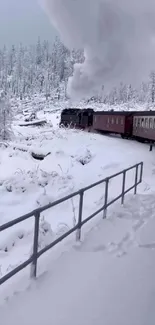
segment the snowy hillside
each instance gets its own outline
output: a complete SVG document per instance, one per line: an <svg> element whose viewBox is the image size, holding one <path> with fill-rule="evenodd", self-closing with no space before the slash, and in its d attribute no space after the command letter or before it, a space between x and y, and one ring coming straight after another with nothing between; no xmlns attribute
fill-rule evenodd
<svg viewBox="0 0 155 325"><path fill-rule="evenodd" d="M61 197L114 173L130 166L140 161L144 161L144 181L139 190L142 193L152 193L155 189L154 181L152 176L155 172L154 152L150 153L147 145L130 140L122 140L121 138L112 136L106 136L74 130L58 128L59 116L58 112L53 114L40 111L37 118L46 118L48 123L40 127L28 126L30 127L20 127L19 124L23 118L21 114L13 123L14 139L10 142L0 146L0 225L10 220ZM0 240L1 270L1 274L3 275L28 257L32 249L33 221L31 219L2 233ZM77 219L78 203L78 197L50 210L45 212L42 216L40 239L40 246L43 246L50 242L60 233L73 226ZM101 206L103 202L104 188L103 184L85 194L84 217L91 213ZM110 182L110 197L116 195L121 189L121 185L120 178ZM133 173L128 178L128 185L133 184ZM42 156L42 160L35 159L33 154Z"/></svg>

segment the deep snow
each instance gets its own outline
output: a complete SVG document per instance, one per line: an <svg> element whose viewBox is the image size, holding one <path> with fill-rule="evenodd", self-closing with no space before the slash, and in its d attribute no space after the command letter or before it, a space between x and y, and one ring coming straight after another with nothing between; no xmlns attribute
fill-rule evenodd
<svg viewBox="0 0 155 325"><path fill-rule="evenodd" d="M155 301L155 284L154 280L155 262L155 235L154 231L155 223L155 218L154 211L155 205L154 194L145 194L147 195L127 196L125 206L123 207L116 203L115 208L107 220L100 220L87 235L84 242L68 250L53 264L48 259L48 271L34 283L32 282L28 289L23 293L18 293L0 309L0 314L2 325L9 325L13 321L17 325L48 325L52 324L59 325L88 325L109 325L154 325L155 319L154 303Z"/></svg>
<svg viewBox="0 0 155 325"><path fill-rule="evenodd" d="M105 136L93 133L82 132L77 130L63 129L58 129L59 117L59 112L51 113L41 111L37 114L39 118L46 118L48 123L41 127L20 127L19 123L24 116L19 115L14 123L13 127L15 135L13 141L9 143L7 148L0 146L0 225L35 208L43 205L89 184L130 166L140 161L144 161L144 170L143 183L138 187L138 192L142 194L148 194L146 205L150 204L148 195L154 198L155 189L154 178L155 171L154 152L149 152L148 145L129 140L122 140L121 138L113 136ZM32 250L34 220L29 220L15 227L13 227L8 231L2 232L0 239L0 275L2 276L6 273L29 257ZM55 208L51 209L42 215L39 242L40 247L43 247L74 224L77 219L78 204L78 200L75 198ZM115 238L118 243L130 232L133 220L130 217L134 212L125 210L125 216L130 215L127 220L121 213L121 219L117 218L117 225L113 232L111 228L102 236L108 241L98 244L102 248L106 247L105 252L117 248L112 243L107 250L108 244L113 242ZM0 288L0 300L2 304L6 296L11 296L17 290L24 290L29 284L29 267ZM84 203L84 211L83 218L84 218L103 205L104 185L101 185L85 194ZM46 255L50 256L50 261L58 258L64 250L68 250L69 244L63 242L59 247L53 250L40 259L39 264L39 274L48 269ZM121 191L121 182L122 178L118 178L112 181L111 180L109 193L110 199ZM43 161L35 160L31 154L32 152L44 154L50 153ZM112 224L115 206L109 209L109 214ZM133 182L133 173L131 172L127 180L128 186ZM127 235L127 240L123 241L128 244L131 237ZM150 214L150 209L144 218L145 220ZM137 220L139 217L139 210L135 210L137 215ZM118 255L124 254L120 248ZM91 222L87 229L92 226ZM118 216L118 206L116 210ZM139 209L140 201L137 206Z"/></svg>

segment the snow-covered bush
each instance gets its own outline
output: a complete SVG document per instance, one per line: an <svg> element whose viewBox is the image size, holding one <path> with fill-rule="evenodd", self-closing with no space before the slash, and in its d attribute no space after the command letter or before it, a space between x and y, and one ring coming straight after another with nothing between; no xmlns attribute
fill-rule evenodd
<svg viewBox="0 0 155 325"><path fill-rule="evenodd" d="M49 224L44 218L43 216L42 219L40 223L39 231L38 248L40 250L42 249L51 243L54 239L54 234L51 228L50 222Z"/></svg>
<svg viewBox="0 0 155 325"><path fill-rule="evenodd" d="M0 251L6 252L6 253L11 251L13 247L16 247L14 246L18 245L19 241L23 239L25 237L30 235L30 233L29 232L25 232L23 229L21 230L16 231L10 235L7 239L0 242Z"/></svg>
<svg viewBox="0 0 155 325"><path fill-rule="evenodd" d="M89 149L85 148L81 148L78 152L76 156L76 160L83 165L85 165L89 163L93 158L93 155Z"/></svg>
<svg viewBox="0 0 155 325"><path fill-rule="evenodd" d="M57 228L56 232L56 236L59 237L63 235L67 232L68 232L70 228L69 228L67 224L63 223L60 223Z"/></svg>

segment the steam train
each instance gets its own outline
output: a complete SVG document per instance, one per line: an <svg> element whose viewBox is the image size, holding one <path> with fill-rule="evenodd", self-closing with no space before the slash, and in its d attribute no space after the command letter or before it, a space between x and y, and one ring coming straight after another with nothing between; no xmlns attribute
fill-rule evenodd
<svg viewBox="0 0 155 325"><path fill-rule="evenodd" d="M61 114L60 127L65 126L63 127L68 127L68 126L81 129L86 129L89 131L98 131L105 134L111 133L116 134L120 134L122 138L128 139L133 138L138 140L142 142L148 142L151 144L155 142L155 111L95 111L90 108L86 109L72 108L64 109Z"/></svg>

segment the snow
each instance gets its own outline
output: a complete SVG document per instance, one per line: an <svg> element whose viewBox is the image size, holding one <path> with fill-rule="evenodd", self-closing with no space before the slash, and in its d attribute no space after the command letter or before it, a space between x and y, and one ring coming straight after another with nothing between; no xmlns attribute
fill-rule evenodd
<svg viewBox="0 0 155 325"><path fill-rule="evenodd" d="M15 100L12 99L11 103L13 111L22 113L17 117L19 120L19 117L23 119L23 113L24 117L35 111L40 119L44 119L46 117L50 117L52 114L52 122L53 120L53 115L57 117L63 109L68 108L81 108L79 109L87 108L91 108L97 111L104 111L102 110L108 111L112 109L119 111L125 110L126 111L136 111L155 110L155 104L150 101L143 102L139 101L135 98L134 98L127 102L122 102L117 99L115 104L111 104L112 100L104 103L104 96L102 100L102 94L101 97L101 101L95 98L90 100L80 100L62 99L58 101L54 100L54 102L52 97L47 100L43 97L43 94L38 94L34 96L29 101L25 99L21 101L16 98ZM63 95L63 90L62 93Z"/></svg>
<svg viewBox="0 0 155 325"><path fill-rule="evenodd" d="M3 306L0 310L0 316L4 325L9 325L12 318L16 324L24 324L72 324L103 324L103 318L106 325L121 324L131 324L135 325L146 324L152 325L151 320L145 323L145 309L143 304L148 304L154 289L154 282L153 278L154 270L154 202L155 192L154 177L155 171L154 152L149 152L148 144L143 144L130 140L124 140L119 137L107 136L62 128L58 128L60 114L57 110L53 113L41 111L37 114L39 119L46 118L47 122L43 127L20 127L19 122L22 118L22 114L18 115L13 125L14 135L13 141L0 146L0 225L45 204L79 189L141 161L144 161L144 169L143 182L138 188L138 196L126 195L125 204L122 208L119 202L108 209L108 219L103 221L101 214L84 227L82 231L82 241L81 245L75 245L75 235L72 236L41 257L38 264L38 280L35 284L29 280L29 267L0 287L0 301ZM32 251L34 222L32 218L1 233L0 242L0 276L4 275L29 257ZM75 224L77 220L79 198L76 197L64 203L41 214L41 222L39 236L39 249L44 247ZM104 195L104 184L87 192L84 197L83 219L87 217L102 206ZM122 176L110 181L109 188L109 200L120 193L122 184ZM132 186L134 179L134 175L132 170L127 176L127 187ZM32 152L47 156L41 161L37 160L32 157ZM150 316L153 311L150 303ZM4 304L5 299L9 302Z"/></svg>
<svg viewBox="0 0 155 325"><path fill-rule="evenodd" d="M36 126L37 125L41 125L46 123L46 122L45 118L44 120L35 120L28 122L20 123L19 126L28 126L32 125Z"/></svg>
<svg viewBox="0 0 155 325"><path fill-rule="evenodd" d="M89 231L83 242L78 246L74 246L66 251L54 264L48 261L48 271L38 278L37 282L31 284L25 292L21 293L17 291L15 296L0 309L1 320L4 325L9 325L11 320L17 325L39 325L43 324L48 325L52 324L59 325L80 325L90 324L123 325L153 325L155 320L154 303L155 286L154 281L155 259L155 236L154 232L155 222L154 210L155 206L154 194L143 194L135 196L129 195L123 208L117 203L114 208L109 214L108 219L98 221L93 229Z"/></svg>

